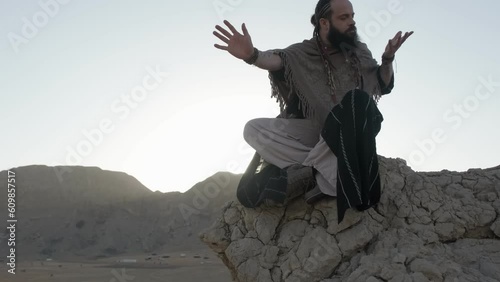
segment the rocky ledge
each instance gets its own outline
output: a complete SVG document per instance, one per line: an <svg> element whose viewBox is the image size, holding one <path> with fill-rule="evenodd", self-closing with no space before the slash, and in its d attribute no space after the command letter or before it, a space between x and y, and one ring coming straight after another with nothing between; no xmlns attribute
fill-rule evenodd
<svg viewBox="0 0 500 282"><path fill-rule="evenodd" d="M263 206L256 209L246 209L236 201L229 202L224 206L221 216L210 228L200 235L201 239L217 253L230 270L235 281L245 282L356 281L403 281L500 281L500 167L482 170L473 168L465 172L415 172L408 167L404 160L379 157L382 186L381 200L377 207L363 212L349 210L342 224L337 224L336 200L323 200L313 206L307 205L301 197L283 208Z"/></svg>

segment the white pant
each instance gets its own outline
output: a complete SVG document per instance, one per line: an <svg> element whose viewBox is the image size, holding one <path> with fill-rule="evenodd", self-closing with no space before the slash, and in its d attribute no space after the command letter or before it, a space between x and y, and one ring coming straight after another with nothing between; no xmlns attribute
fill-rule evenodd
<svg viewBox="0 0 500 282"><path fill-rule="evenodd" d="M266 161L282 169L294 164L299 164L313 167L317 170L316 179L318 186L323 193L332 196L336 196L337 166L337 159L320 134L320 130L311 120L301 119L259 118L250 121L245 125L244 132L244 138Z"/></svg>

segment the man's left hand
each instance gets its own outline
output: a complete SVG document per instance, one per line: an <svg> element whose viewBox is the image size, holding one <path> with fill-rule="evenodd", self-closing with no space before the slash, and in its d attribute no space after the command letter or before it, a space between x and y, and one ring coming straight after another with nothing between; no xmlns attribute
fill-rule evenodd
<svg viewBox="0 0 500 282"><path fill-rule="evenodd" d="M406 32L403 37L401 31L399 31L395 36L393 39L390 39L386 47L384 52L383 57L388 58L393 58L398 50L402 45L413 33L413 31L409 32Z"/></svg>

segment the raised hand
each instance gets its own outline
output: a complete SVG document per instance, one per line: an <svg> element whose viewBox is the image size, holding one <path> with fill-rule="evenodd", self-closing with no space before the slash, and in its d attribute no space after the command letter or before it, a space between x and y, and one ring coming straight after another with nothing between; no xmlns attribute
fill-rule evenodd
<svg viewBox="0 0 500 282"><path fill-rule="evenodd" d="M413 31L409 32L406 32L403 37L401 31L399 31L395 36L393 39L389 40L384 52L383 57L387 58L391 58L395 56L395 54L406 40L414 33Z"/></svg>
<svg viewBox="0 0 500 282"><path fill-rule="evenodd" d="M230 54L239 59L245 60L251 57L254 51L252 41L245 24L242 24L242 28L243 34L241 34L225 19L224 23L229 29L229 31L222 27L218 25L214 27L218 30L212 33L222 41L228 45L226 46L215 44L213 45L219 49L228 51Z"/></svg>

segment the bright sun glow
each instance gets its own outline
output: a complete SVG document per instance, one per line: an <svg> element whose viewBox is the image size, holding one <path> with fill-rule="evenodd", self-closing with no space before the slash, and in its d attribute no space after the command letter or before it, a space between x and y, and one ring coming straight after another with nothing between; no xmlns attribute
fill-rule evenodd
<svg viewBox="0 0 500 282"><path fill-rule="evenodd" d="M244 141L242 135L244 125L248 120L258 117L270 117L276 113L276 105L269 101L263 103L262 97L240 96L236 97L219 97L197 103L178 111L143 138L127 157L123 169L138 178L144 185L153 190L165 191L184 191L201 181L219 171L227 171L235 173L242 173L245 169L254 152ZM241 111L250 108L256 111Z"/></svg>

